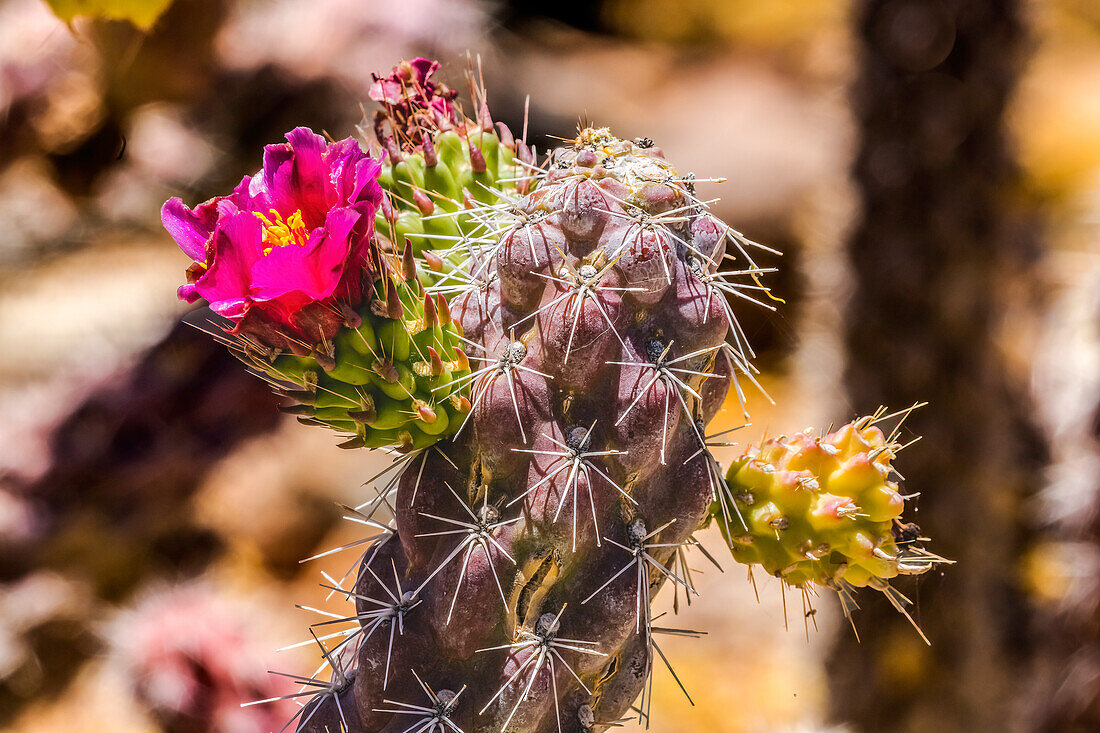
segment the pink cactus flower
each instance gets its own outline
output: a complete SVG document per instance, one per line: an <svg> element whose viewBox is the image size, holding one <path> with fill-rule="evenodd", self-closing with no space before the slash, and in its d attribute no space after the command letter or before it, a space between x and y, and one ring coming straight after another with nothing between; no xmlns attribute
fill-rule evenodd
<svg viewBox="0 0 1100 733"><path fill-rule="evenodd" d="M286 134L287 143L266 146L261 172L244 178L231 194L214 198L191 209L174 197L162 207L162 223L184 252L195 261L187 273L188 282L179 289L178 296L189 303L205 297L213 310L233 322L232 334L247 334L264 345L306 353L315 345L330 340L342 324L354 318L354 310L363 300L364 282L374 266L373 223L383 195L378 180L380 163L362 151L352 138L332 143L302 126Z"/></svg>

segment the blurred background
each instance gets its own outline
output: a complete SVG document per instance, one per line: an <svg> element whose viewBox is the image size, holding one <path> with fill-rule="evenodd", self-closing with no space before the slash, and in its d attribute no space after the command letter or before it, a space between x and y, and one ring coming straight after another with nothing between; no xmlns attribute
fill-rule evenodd
<svg viewBox="0 0 1100 733"><path fill-rule="evenodd" d="M931 648L876 594L863 594L855 621L861 644L826 593L812 615L758 573L758 599L740 567L700 568L700 599L681 611L681 625L710 632L666 649L693 698L692 707L663 670L656 672L654 731L1098 731L1100 721L1100 5L1090 0L612 0L550 3L479 0L51 0L17 0L0 0L0 716L0 729L23 732L277 731L294 709L238 705L286 691L265 669L310 673L317 664L309 648L273 651L303 640L316 615L293 604L341 611L317 584L346 570L352 556L298 561L359 536L333 504L362 502L383 456L335 449L336 438L279 416L269 393L205 336L179 324L187 308L173 297L188 261L159 226L159 204L176 194L193 204L223 192L260 165L261 147L300 123L342 137L354 133L371 78L405 56L436 56L460 90L467 52L480 58L494 116L519 131L530 94L530 139L543 149L585 117L626 137L650 136L681 169L729 181L701 188L723 219L784 252L774 290L787 301L777 314L741 310L775 404L752 395L753 424L737 440L841 422L879 407L931 402L906 424L919 441L899 461L932 548L959 564L898 586L912 599ZM721 539L713 529L699 537L721 558ZM741 421L735 406L719 419L729 428Z"/></svg>

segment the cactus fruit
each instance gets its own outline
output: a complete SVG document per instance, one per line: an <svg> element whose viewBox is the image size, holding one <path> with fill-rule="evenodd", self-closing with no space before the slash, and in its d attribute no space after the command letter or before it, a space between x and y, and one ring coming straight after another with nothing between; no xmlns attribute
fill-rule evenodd
<svg viewBox="0 0 1100 733"><path fill-rule="evenodd" d="M619 723L639 696L638 717L647 721L656 660L672 670L655 637L699 633L654 625L649 601L667 581L690 598L695 591L684 555L715 506L736 507L705 432L733 385L744 410L739 376L753 380L752 353L731 304L772 298L749 251L758 246L715 218L695 193L695 176L680 173L648 139L621 140L605 128L586 128L537 168L535 155L503 125L495 126L477 89L478 121L465 118L449 90L431 80L436 64L419 59L399 65L371 91L383 107L372 128L388 159L376 177L384 191L372 216L375 231L360 303L338 309L342 320L333 336L307 343L236 342L251 365L285 391L299 417L353 434L348 446L395 445L399 453L375 500L356 508L352 517L381 531L347 547L367 547L356 564L353 585L329 581L328 588L355 603L354 615L321 621L315 639L332 674L304 680L303 694L314 693L297 718L299 731L590 731ZM841 529L821 521L832 543L857 526L874 546L868 558L852 547L853 562L809 563L800 544L764 538L747 560L788 572L790 582L872 583L888 575L874 551L898 555L890 525L898 496L881 472L874 487L855 486L855 464L835 481L875 513ZM219 226L209 207L200 207L181 242L201 270L216 265ZM792 530L818 505L783 484L755 485L786 513ZM850 459L882 437L860 424L836 450ZM887 465L893 447L883 444L872 459ZM767 456L778 458L788 444L766 444ZM751 514L744 535L769 518ZM394 516L388 525L374 518L383 506Z"/></svg>
<svg viewBox="0 0 1100 733"><path fill-rule="evenodd" d="M886 418L880 413L863 417L821 437L808 431L770 439L750 448L729 467L722 493L710 509L736 561L751 566L758 565L790 586L803 590L814 584L844 591L868 586L883 591L901 610L908 604L886 581L900 574L919 574L946 560L923 549L918 526L900 521L905 499L890 476L898 474L890 464L902 447L896 443L896 433L888 437L874 424Z"/></svg>

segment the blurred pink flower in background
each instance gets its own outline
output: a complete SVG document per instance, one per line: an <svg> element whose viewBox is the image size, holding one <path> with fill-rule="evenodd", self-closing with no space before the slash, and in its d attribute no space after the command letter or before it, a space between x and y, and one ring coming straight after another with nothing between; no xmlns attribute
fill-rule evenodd
<svg viewBox="0 0 1100 733"><path fill-rule="evenodd" d="M213 733L263 733L279 730L295 712L295 705L287 702L241 707L242 703L261 700L293 692L293 685L265 672L269 656L263 642L254 637L244 619L254 619L251 613L218 596L212 588L198 582L150 592L130 610L122 613L112 624L112 646L136 696L166 730L174 733L185 731Z"/></svg>

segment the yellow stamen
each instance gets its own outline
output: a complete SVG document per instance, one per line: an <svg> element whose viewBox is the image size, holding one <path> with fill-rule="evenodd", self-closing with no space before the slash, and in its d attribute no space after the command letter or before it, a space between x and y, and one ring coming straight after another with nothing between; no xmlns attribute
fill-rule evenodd
<svg viewBox="0 0 1100 733"><path fill-rule="evenodd" d="M274 209L270 209L271 219L259 212L254 212L255 216L261 220L263 232L262 237L264 246L263 255L268 255L275 247L279 247L292 245L299 246L305 245L308 240L308 233L300 210L295 212L285 219Z"/></svg>

